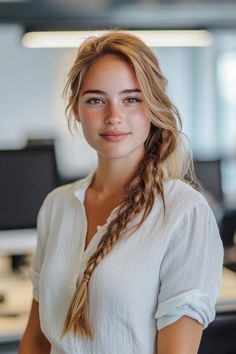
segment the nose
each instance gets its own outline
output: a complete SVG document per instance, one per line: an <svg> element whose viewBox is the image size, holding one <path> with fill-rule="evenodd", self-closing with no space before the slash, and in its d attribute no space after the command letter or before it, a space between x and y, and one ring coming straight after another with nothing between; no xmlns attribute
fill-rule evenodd
<svg viewBox="0 0 236 354"><path fill-rule="evenodd" d="M114 104L110 104L107 111L105 119L105 124L115 126L113 125L118 125L122 123L122 114L118 107Z"/></svg>

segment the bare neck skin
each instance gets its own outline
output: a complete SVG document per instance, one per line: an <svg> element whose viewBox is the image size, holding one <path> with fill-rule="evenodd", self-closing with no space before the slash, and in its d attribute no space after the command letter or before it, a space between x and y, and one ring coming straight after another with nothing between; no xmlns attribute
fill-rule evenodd
<svg viewBox="0 0 236 354"><path fill-rule="evenodd" d="M117 159L106 159L100 156L98 166L94 178L90 187L91 189L102 197L107 198L111 197L115 195L122 195L124 190L125 185L128 183L136 170L141 158L140 157L140 150L139 153L134 153L132 157L130 156L125 158Z"/></svg>

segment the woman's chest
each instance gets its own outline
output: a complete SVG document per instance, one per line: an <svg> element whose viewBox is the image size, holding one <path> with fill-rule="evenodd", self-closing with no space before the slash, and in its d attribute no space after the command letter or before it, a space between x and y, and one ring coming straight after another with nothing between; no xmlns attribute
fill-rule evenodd
<svg viewBox="0 0 236 354"><path fill-rule="evenodd" d="M89 284L90 294L98 298L115 297L119 297L118 301L130 301L134 298L138 299L146 288L148 295L153 292L158 292L159 282L159 273L160 265L162 261L165 247L163 243L164 235L155 232L146 225L127 237L118 240L109 253L102 258L100 262L96 266L91 276ZM57 292L59 297L61 293L65 297L70 297L75 289L77 279L82 279L84 271L90 258L96 250L99 242L108 228L102 227L96 231L89 243L87 249L83 250L86 227L81 225L81 230L77 229L68 228L66 237L59 229L54 237L54 247L50 247L47 251L42 270L41 275L43 279L42 283L46 292Z"/></svg>
<svg viewBox="0 0 236 354"><path fill-rule="evenodd" d="M110 252L96 266L92 274L88 285L89 289L89 305L94 321L106 314L113 317L114 323L122 321L123 316L132 319L137 319L137 323L141 323L146 319L153 321L159 290L159 272L164 250L163 240L164 235L155 231L147 225L143 225L139 230L125 238L118 240ZM45 309L42 318L45 328L45 332L49 333L51 329L47 327L47 323L56 323L54 331L56 337L61 330L62 322L75 290L77 278L81 278L91 256L96 250L99 242L106 230L102 228L98 230L85 252L82 250L83 238L86 227L81 224L81 233L78 227L80 222L72 227L67 226L67 237L65 237L65 228L57 228L56 234L50 234L50 245L47 249L40 277L41 306Z"/></svg>
<svg viewBox="0 0 236 354"><path fill-rule="evenodd" d="M113 210L117 207L120 199L120 197L116 196L113 198L106 198L101 200L94 199L93 194L92 196L89 189L85 195L84 206L86 217L87 229L86 234L85 249L87 248L90 241L97 232L98 228L106 224L107 220L111 214ZM96 200L96 204L94 201Z"/></svg>

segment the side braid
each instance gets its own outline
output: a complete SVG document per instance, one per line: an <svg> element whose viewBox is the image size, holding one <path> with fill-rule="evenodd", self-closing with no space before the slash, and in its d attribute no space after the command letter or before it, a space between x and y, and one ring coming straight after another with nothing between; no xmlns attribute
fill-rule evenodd
<svg viewBox="0 0 236 354"><path fill-rule="evenodd" d="M132 179L130 185L126 188L124 197L119 207L116 218L109 223L107 231L103 236L98 245L97 249L89 260L82 280L78 284L67 314L63 329L62 336L71 331L77 335L86 336L93 338L92 332L88 318L88 282L92 273L95 268L107 254L111 251L118 239L121 239L128 224L137 215L143 212L141 220L130 229L138 229L150 213L154 203L156 195L160 195L164 204L163 182L163 176L161 167L168 153L172 153L170 149L168 151L168 141L170 138L170 134L162 134L156 128L150 139L151 141L146 143L146 152L144 158L140 163L135 175ZM172 140L172 146L174 145Z"/></svg>

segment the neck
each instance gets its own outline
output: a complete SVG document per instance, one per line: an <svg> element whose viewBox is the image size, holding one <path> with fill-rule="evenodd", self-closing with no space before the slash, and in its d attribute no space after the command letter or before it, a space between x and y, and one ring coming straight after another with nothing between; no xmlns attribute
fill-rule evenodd
<svg viewBox="0 0 236 354"><path fill-rule="evenodd" d="M112 195L123 194L124 188L131 179L137 169L140 159L136 161L135 160L129 161L123 161L123 159L117 159L107 160L99 158L98 168L97 168L94 179L91 186L96 192L107 196Z"/></svg>

